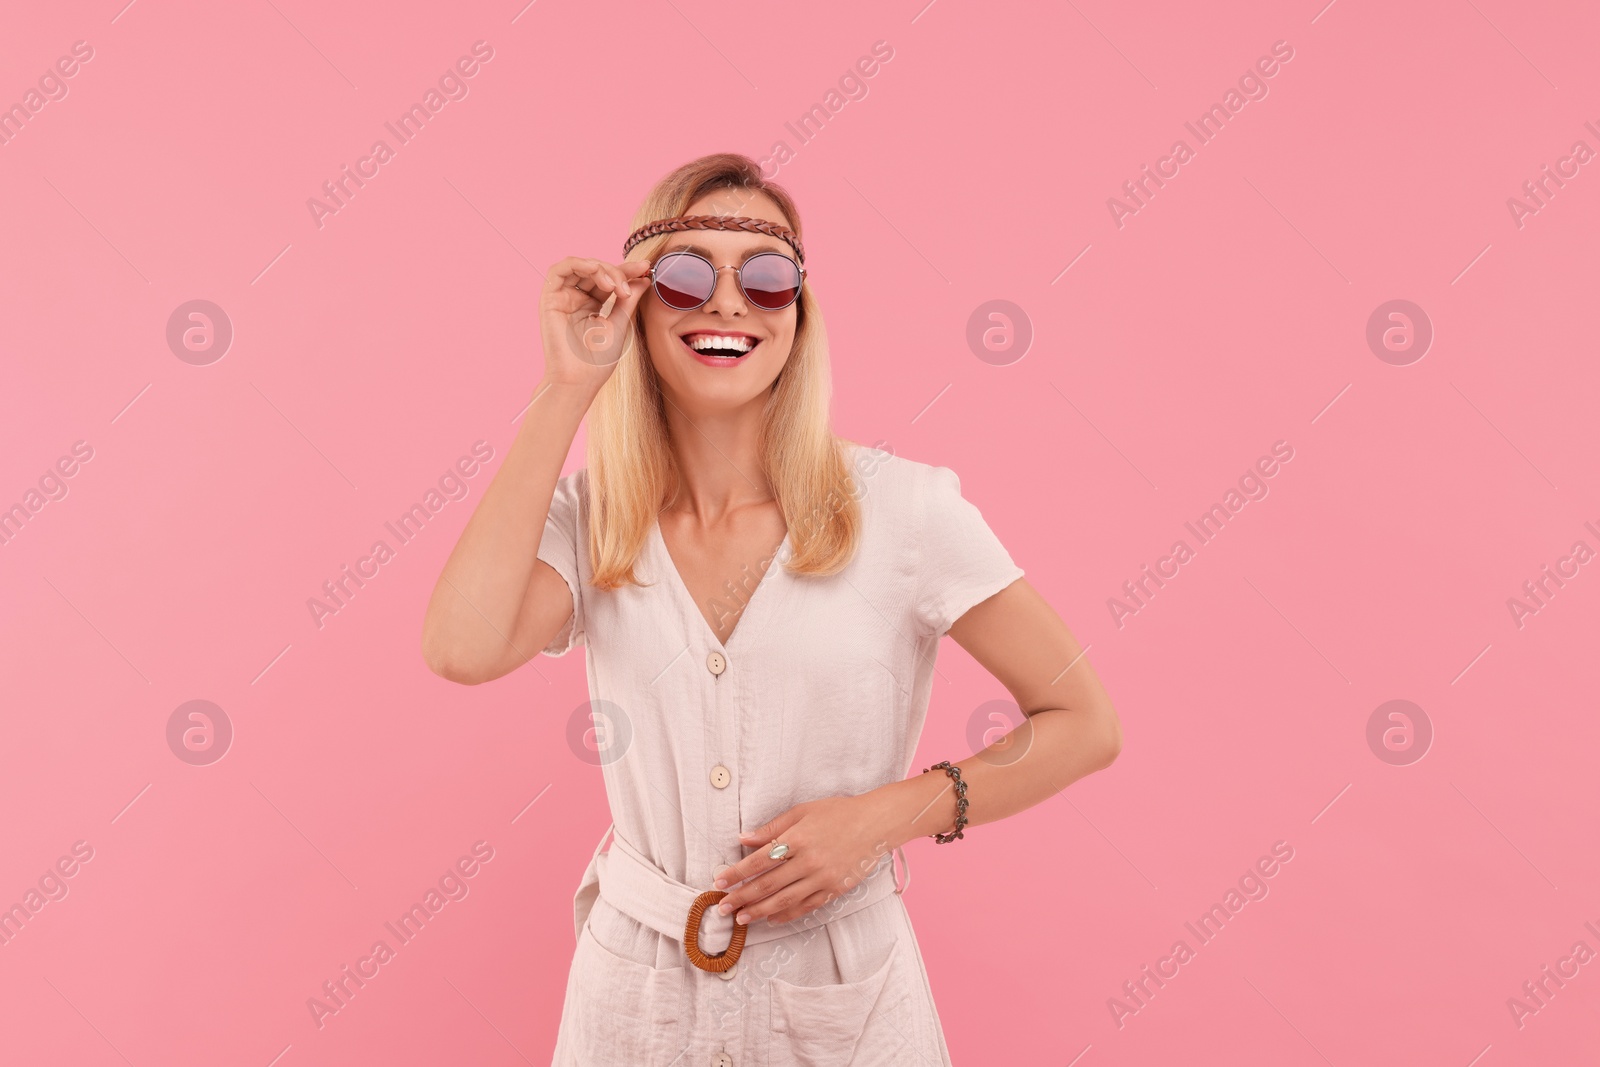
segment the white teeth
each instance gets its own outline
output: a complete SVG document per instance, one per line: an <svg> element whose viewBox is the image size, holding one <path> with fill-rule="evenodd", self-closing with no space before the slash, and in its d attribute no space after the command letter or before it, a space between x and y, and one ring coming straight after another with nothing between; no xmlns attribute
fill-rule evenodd
<svg viewBox="0 0 1600 1067"><path fill-rule="evenodd" d="M711 351L728 352L742 354L747 353L755 346L749 338L729 337L713 335L694 336L688 343L694 350L700 352Z"/></svg>

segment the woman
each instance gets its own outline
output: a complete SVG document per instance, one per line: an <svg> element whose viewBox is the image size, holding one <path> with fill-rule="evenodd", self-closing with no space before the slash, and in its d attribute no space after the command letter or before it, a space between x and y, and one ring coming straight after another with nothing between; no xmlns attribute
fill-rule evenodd
<svg viewBox="0 0 1600 1067"><path fill-rule="evenodd" d="M612 824L574 897L576 938L554 1058L555 1064L824 1065L951 1062L891 857L908 840L932 834L942 844L1043 801L1117 757L1121 728L1104 691L1064 623L1032 587L959 488L955 473L838 439L828 427L829 364L821 312L808 286L796 206L748 157L720 154L693 161L662 180L639 210L621 264L570 257L552 267L540 298L545 373L512 447L450 556L429 604L422 651L436 674L471 685L505 675L538 651L557 656L583 643ZM1027 719L984 751L907 777L926 713L940 636L947 632L1009 690ZM588 468L559 476L584 414L589 415Z"/></svg>

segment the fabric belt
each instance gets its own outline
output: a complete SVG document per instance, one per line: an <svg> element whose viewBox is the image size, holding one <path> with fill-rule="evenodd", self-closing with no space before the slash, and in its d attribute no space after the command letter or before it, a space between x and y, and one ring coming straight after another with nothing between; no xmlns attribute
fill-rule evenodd
<svg viewBox="0 0 1600 1067"><path fill-rule="evenodd" d="M575 934L580 934L596 895L617 910L674 941L682 942L691 905L704 890L674 880L614 831L614 825L603 835L575 898ZM838 898L789 923L774 924L764 920L748 925L745 946L776 940L809 930L874 904L891 893L901 893L909 884L909 864L902 849L896 849L907 876L902 882L895 877L893 854L886 856L862 882ZM701 921L699 944L704 952L714 954L728 948L734 931L734 916L721 914L713 907L706 910ZM611 850L601 853L607 834L612 838Z"/></svg>

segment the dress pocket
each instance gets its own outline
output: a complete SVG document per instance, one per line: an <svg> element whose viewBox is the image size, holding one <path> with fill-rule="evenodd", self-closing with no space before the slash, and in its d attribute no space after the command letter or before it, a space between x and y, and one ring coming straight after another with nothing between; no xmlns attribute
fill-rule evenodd
<svg viewBox="0 0 1600 1067"><path fill-rule="evenodd" d="M567 1047L580 1067L616 1067L622 1065L649 1067L671 1063L681 1052L680 1029L683 1025L680 1004L684 976L681 969L660 969L616 955L599 942L586 923L581 932L573 966L568 1023Z"/></svg>
<svg viewBox="0 0 1600 1067"><path fill-rule="evenodd" d="M892 945L885 959L872 971L857 981L815 986L797 985L774 977L770 982L772 997L772 1028L771 1061L774 1067L860 1067L897 1062L893 1057L906 1052L906 1035L898 1032L896 1015L904 1008L904 989L890 977L896 975L897 946Z"/></svg>

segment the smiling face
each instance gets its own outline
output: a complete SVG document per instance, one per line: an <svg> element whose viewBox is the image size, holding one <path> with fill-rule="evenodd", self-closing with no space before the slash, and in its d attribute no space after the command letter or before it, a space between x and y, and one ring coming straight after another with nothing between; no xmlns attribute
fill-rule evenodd
<svg viewBox="0 0 1600 1067"><path fill-rule="evenodd" d="M745 298L734 270L718 270L714 295L698 308L684 312L665 305L653 290L642 299L640 313L651 362L669 399L690 416L730 410L764 397L791 354L797 325L798 301L779 311L764 311ZM764 234L739 231L691 230L670 235L656 259L676 250L694 250L718 267L739 266L756 253L774 251L795 259L793 249L781 239ZM762 219L788 227L792 223L766 194L727 188L707 194L689 206L683 215L732 215Z"/></svg>

